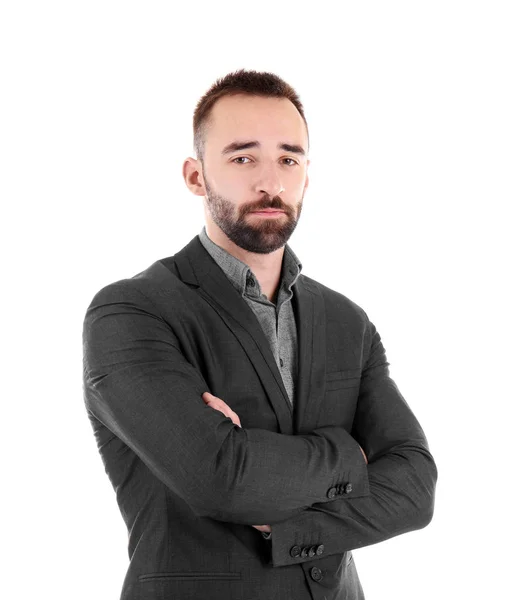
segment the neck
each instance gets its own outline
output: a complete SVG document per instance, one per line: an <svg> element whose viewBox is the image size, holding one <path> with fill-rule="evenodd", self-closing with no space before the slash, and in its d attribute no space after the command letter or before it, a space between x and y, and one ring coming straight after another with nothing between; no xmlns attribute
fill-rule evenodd
<svg viewBox="0 0 518 600"><path fill-rule="evenodd" d="M238 246L228 238L218 226L212 222L206 222L206 232L208 236L214 243L223 248L232 255L248 265L259 282L261 288L261 292L265 294L270 301L274 301L280 280L282 264L284 252L284 246L268 254L261 254L248 251Z"/></svg>

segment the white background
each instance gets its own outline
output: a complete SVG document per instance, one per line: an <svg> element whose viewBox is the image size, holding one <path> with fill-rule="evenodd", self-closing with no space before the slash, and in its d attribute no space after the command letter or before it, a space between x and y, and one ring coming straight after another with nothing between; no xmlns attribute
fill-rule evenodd
<svg viewBox="0 0 518 600"><path fill-rule="evenodd" d="M394 379L424 428L439 471L434 519L429 527L353 552L367 600L516 598L516 304L516 230L518 135L518 23L514 2L411 1L338 3L196 2L62 2L4 2L0 11L1 108L0 115L2 230L2 471L2 595L7 598L118 599L128 562L126 530L98 452L83 403L81 331L84 313L95 292L110 282L136 274L156 260L176 253L198 233L203 225L202 198L189 193L181 174L182 161L192 154L192 114L197 101L217 78L241 67L274 72L294 86L302 98L310 130L310 181L299 226L289 242L303 263L303 272L349 297L363 307L382 335Z"/></svg>

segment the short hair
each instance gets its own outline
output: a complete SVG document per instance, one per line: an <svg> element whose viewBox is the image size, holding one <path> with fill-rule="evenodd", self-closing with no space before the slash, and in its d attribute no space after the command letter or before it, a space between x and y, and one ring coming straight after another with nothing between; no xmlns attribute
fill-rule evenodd
<svg viewBox="0 0 518 600"><path fill-rule="evenodd" d="M240 69L218 79L199 100L196 106L193 117L193 149L197 157L203 164L207 127L210 122L211 111L216 101L222 97L240 94L248 94L252 96L286 98L294 104L304 121L308 135L308 145L309 137L308 127L301 101L295 89L278 76L270 72L260 72L253 70Z"/></svg>

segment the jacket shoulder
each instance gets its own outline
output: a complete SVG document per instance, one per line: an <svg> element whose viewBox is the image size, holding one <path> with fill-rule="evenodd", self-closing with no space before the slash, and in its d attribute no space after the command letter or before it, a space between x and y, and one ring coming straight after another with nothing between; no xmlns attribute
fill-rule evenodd
<svg viewBox="0 0 518 600"><path fill-rule="evenodd" d="M150 306L159 303L159 298L165 280L167 283L168 289L185 286L179 278L175 270L165 266L163 260L171 261L172 257L166 259L161 259L156 261L145 269L131 276L110 282L99 289L93 296L88 308L97 305L111 302L138 301L143 304Z"/></svg>
<svg viewBox="0 0 518 600"><path fill-rule="evenodd" d="M364 309L348 297L341 293L307 276L300 274L303 279L304 283L308 284L307 287L311 287L323 297L325 305L327 311L334 312L338 312L340 316L346 316L350 318L355 318L365 323L369 321L367 314Z"/></svg>

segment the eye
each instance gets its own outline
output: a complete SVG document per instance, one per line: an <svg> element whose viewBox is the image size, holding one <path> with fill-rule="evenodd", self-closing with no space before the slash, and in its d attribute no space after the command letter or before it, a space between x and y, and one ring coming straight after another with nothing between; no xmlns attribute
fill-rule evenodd
<svg viewBox="0 0 518 600"><path fill-rule="evenodd" d="M247 157L241 156L242 157L237 157L231 160L235 163L238 164L247 164L243 162L236 163L236 161L243 159L247 160L251 160ZM289 161L293 161L287 166L293 166L299 164L295 160L289 157L286 158L282 160Z"/></svg>

